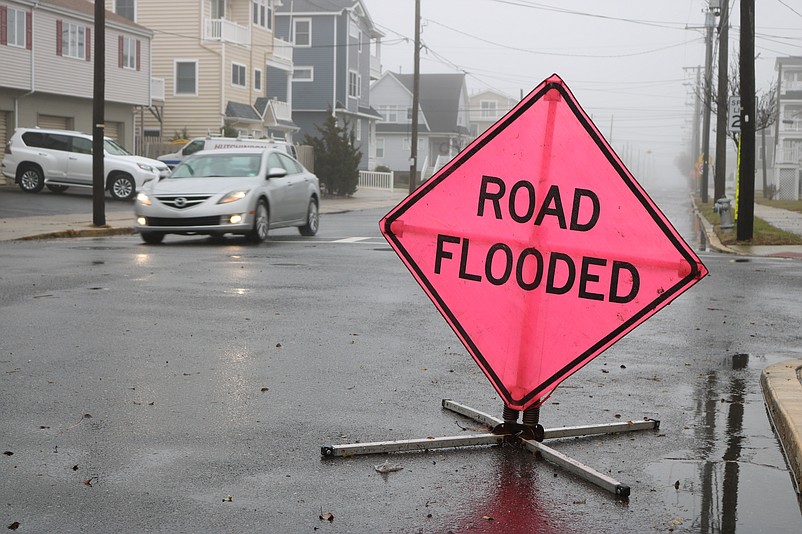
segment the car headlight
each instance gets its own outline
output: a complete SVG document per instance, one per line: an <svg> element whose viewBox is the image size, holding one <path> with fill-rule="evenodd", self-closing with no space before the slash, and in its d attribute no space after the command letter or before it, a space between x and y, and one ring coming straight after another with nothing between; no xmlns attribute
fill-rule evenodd
<svg viewBox="0 0 802 534"><path fill-rule="evenodd" d="M156 172L152 166L142 163L137 163L138 167L143 170L147 172Z"/></svg>
<svg viewBox="0 0 802 534"><path fill-rule="evenodd" d="M235 190L237 191L232 191L228 193L219 200L217 204L223 204L237 201L243 199L248 194L249 190Z"/></svg>
<svg viewBox="0 0 802 534"><path fill-rule="evenodd" d="M150 206L152 203L152 201L148 195L142 192L139 192L136 197L136 201L141 204L143 205Z"/></svg>

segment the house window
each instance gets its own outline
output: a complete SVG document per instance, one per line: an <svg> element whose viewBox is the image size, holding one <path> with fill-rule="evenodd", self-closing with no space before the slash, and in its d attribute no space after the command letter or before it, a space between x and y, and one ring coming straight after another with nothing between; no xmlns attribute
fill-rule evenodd
<svg viewBox="0 0 802 534"><path fill-rule="evenodd" d="M60 55L70 57L81 59L88 58L87 37L88 30L83 26L72 23L60 21L61 30L60 51Z"/></svg>
<svg viewBox="0 0 802 534"><path fill-rule="evenodd" d="M494 119L497 115L497 101L488 101L484 100L480 102L480 117L484 119Z"/></svg>
<svg viewBox="0 0 802 534"><path fill-rule="evenodd" d="M115 0L114 7L114 12L119 15L132 21L135 21L135 0Z"/></svg>
<svg viewBox="0 0 802 534"><path fill-rule="evenodd" d="M355 140L360 141L361 141L362 133L362 121L358 119L356 120L355 129Z"/></svg>
<svg viewBox="0 0 802 534"><path fill-rule="evenodd" d="M138 55L139 44L137 40L130 37L120 36L120 57L119 66L122 68L138 70Z"/></svg>
<svg viewBox="0 0 802 534"><path fill-rule="evenodd" d="M270 30L272 27L272 4L271 0L252 0L252 9L253 13L252 16L254 25Z"/></svg>
<svg viewBox="0 0 802 534"><path fill-rule="evenodd" d="M175 61L175 95L186 95L197 96L197 61Z"/></svg>
<svg viewBox="0 0 802 534"><path fill-rule="evenodd" d="M313 67L295 67L293 71L293 81L301 81L305 82L314 81L314 74Z"/></svg>
<svg viewBox="0 0 802 534"><path fill-rule="evenodd" d="M232 76L231 81L232 85L244 87L246 86L246 66L242 64L232 63Z"/></svg>
<svg viewBox="0 0 802 534"><path fill-rule="evenodd" d="M1 21L6 23L7 39L3 44L26 48L26 12L22 10L16 9L9 7L7 11L7 21Z"/></svg>
<svg viewBox="0 0 802 534"><path fill-rule="evenodd" d="M352 97L357 98L361 97L361 75L355 71L349 71L349 96Z"/></svg>
<svg viewBox="0 0 802 534"><path fill-rule="evenodd" d="M225 18L225 0L211 0L211 19L221 19Z"/></svg>
<svg viewBox="0 0 802 534"><path fill-rule="evenodd" d="M298 47L311 47L311 19L294 19L293 23L294 46Z"/></svg>
<svg viewBox="0 0 802 534"><path fill-rule="evenodd" d="M254 78L254 90L260 92L262 89L262 70L260 69L254 69L253 80Z"/></svg>
<svg viewBox="0 0 802 534"><path fill-rule="evenodd" d="M384 158L385 141L384 137L376 137L375 142L376 158Z"/></svg>
<svg viewBox="0 0 802 534"><path fill-rule="evenodd" d="M406 110L407 121L411 119L411 113L410 108L406 108L396 105L386 105L382 106L379 106L379 111L384 118L383 122L390 123L404 123L401 118Z"/></svg>

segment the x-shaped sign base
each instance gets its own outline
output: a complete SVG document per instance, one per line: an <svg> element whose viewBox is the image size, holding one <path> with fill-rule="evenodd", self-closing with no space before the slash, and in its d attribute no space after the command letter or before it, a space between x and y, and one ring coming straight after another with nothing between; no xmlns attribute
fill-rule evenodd
<svg viewBox="0 0 802 534"><path fill-rule="evenodd" d="M320 447L323 457L339 457L396 452L407 452L486 445L499 445L506 442L519 443L532 452L540 455L546 460L585 480L622 498L627 498L630 494L630 487L575 460L542 443L543 439L554 439L619 433L640 430L655 430L659 428L660 421L651 419L595 425L586 425L544 430L540 425L532 427L515 423L511 423L445 398L442 402L443 408L464 416L493 428L489 433L455 436L326 446Z"/></svg>

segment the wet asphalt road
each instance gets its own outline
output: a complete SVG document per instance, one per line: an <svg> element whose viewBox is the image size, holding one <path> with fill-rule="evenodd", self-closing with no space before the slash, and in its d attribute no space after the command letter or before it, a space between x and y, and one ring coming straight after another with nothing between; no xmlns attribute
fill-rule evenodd
<svg viewBox="0 0 802 534"><path fill-rule="evenodd" d="M547 427L653 418L661 420L660 431L548 443L632 487L629 501L621 501L512 446L322 460L321 445L463 434L486 429L440 408L441 398L450 398L498 416L502 406L492 387L378 233L377 222L384 212L372 211L323 216L320 235L303 240L293 230L276 231L271 242L255 248L233 238L221 244L202 238L168 236L163 246L146 246L129 236L0 244L2 347L0 354L0 500L2 525L20 524L17 532L595 532L800 532L802 517L792 482L765 414L758 379L763 366L801 354L799 327L802 264L795 260L739 258L700 252L712 274L561 385L543 408L541 422ZM688 198L680 190L653 189L652 196L690 242L696 238ZM404 469L381 475L373 467L388 460Z"/></svg>

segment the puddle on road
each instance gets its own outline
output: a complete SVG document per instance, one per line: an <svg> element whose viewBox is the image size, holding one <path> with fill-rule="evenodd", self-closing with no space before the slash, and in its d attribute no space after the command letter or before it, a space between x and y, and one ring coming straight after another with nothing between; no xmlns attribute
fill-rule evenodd
<svg viewBox="0 0 802 534"><path fill-rule="evenodd" d="M686 408L691 424L693 448L667 454L664 459L646 466L645 470L655 481L654 487L658 488L668 509L682 522L681 528L703 533L726 532L764 532L781 533L802 532L802 515L799 500L793 489L793 483L778 442L773 433L766 414L762 392L756 378L757 373L768 365L788 358L775 355L756 357L746 354L732 354L722 358L718 367L711 368L702 378L690 394L692 407Z"/></svg>

